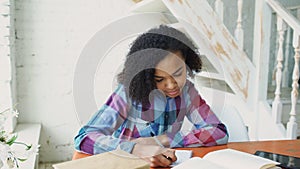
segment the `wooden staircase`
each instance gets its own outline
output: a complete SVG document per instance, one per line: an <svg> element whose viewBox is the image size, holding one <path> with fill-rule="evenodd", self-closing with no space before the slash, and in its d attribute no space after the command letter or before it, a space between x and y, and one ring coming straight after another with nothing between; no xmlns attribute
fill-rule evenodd
<svg viewBox="0 0 300 169"><path fill-rule="evenodd" d="M281 90L281 94L282 110L282 114L281 121L284 127L286 128L290 117L289 115L291 108L292 105L291 100L291 96L292 88L290 87L282 87ZM275 86L269 86L268 89L267 97L267 101L271 107L275 96ZM300 115L298 115L297 117L296 115L296 120L297 124L300 124ZM297 136L299 139L300 133L300 125L298 127ZM299 108L300 106L300 99L298 99L297 104L297 108ZM297 91L300 92L300 90Z"/></svg>
<svg viewBox="0 0 300 169"><path fill-rule="evenodd" d="M268 32L261 32L257 33L254 39L254 43L259 43L253 51L253 56L258 55L251 61L247 55L243 50L243 32L241 26L241 0L238 1L239 14L237 22L237 28L234 38L223 23L220 12L217 14L206 0L190 0L186 1L164 0L145 0L140 2L132 9L132 13L162 13L168 21L163 20L162 24L168 23L172 26L186 33L194 42L198 47L203 56L202 59L204 63L203 71L196 76L196 82L202 95L209 98L211 106L218 106L226 104L232 104L240 111L243 118L249 129L249 135L251 140L279 139L288 139L287 131L282 122L273 121L272 109L267 100L267 76L265 70L267 60L270 56L262 58L270 48L265 39L268 38ZM270 12L270 4L277 6L277 3L273 0L267 0L264 2L258 0L256 4L257 15L255 20L256 33L260 28L265 29L271 27L263 24L261 18L257 18L261 13L260 9L265 10L266 7ZM222 91L224 96L220 98L216 97L211 99L216 91ZM222 11L220 0L216 0L218 11ZM264 11L265 19L270 18L271 14Z"/></svg>

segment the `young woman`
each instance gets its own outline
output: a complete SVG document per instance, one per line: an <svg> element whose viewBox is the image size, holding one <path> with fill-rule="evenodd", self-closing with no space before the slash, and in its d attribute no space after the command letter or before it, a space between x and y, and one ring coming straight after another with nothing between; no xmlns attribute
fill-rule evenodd
<svg viewBox="0 0 300 169"><path fill-rule="evenodd" d="M199 94L192 83L187 78L194 78L194 73L200 71L202 64L197 49L185 34L173 28L162 25L141 35L134 41L126 58L123 70L118 77L119 85L106 102L87 124L81 128L78 134L75 138L75 146L77 150L91 154L96 154L114 150L119 148L142 158L149 162L151 167L156 167L161 166L166 167L176 160L175 151L169 148L177 147L198 146L210 146L222 144L226 144L228 139L226 127L219 120ZM181 130L182 123L185 116L193 124L193 128L188 131Z"/></svg>

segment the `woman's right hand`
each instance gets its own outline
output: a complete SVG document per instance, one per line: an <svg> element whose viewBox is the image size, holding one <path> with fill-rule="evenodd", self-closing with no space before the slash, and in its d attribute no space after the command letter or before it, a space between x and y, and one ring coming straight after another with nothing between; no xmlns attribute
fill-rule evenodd
<svg viewBox="0 0 300 169"><path fill-rule="evenodd" d="M138 137L140 138L136 138L129 140L132 142L134 142L140 144L144 144L159 145L155 140L153 137ZM156 137L156 138L163 146L167 147L171 146L169 144L169 140L167 136L165 135L159 135L154 137Z"/></svg>
<svg viewBox="0 0 300 169"><path fill-rule="evenodd" d="M168 167L174 162L178 159L177 158L175 155L175 151L174 149L164 148L159 147L161 146L151 145L140 144L136 143L132 151L132 154L141 158L147 161L150 165L150 167Z"/></svg>

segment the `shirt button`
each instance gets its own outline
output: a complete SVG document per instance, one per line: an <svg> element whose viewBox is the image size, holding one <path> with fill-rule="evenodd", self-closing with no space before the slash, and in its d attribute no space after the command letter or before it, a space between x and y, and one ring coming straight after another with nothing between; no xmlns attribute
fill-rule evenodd
<svg viewBox="0 0 300 169"><path fill-rule="evenodd" d="M168 118L168 115L166 113L165 118Z"/></svg>

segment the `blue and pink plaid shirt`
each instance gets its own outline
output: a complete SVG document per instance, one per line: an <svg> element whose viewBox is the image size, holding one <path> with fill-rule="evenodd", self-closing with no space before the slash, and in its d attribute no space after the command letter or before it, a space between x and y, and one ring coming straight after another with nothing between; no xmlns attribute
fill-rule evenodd
<svg viewBox="0 0 300 169"><path fill-rule="evenodd" d="M126 97L124 86L120 84L118 87L101 108L90 120L86 125L81 128L78 134L75 138L75 148L80 151L91 154L97 154L110 151L119 148L130 153L136 143L131 142L130 139L135 138L166 134L169 137L170 147L206 146L226 144L228 140L228 135L226 127L219 120L206 103L200 96L192 83L188 80L182 90L181 95L174 98L167 97L157 90L150 93L150 106L143 106L140 104L136 104ZM184 116L193 124L193 128L187 131L181 130Z"/></svg>

